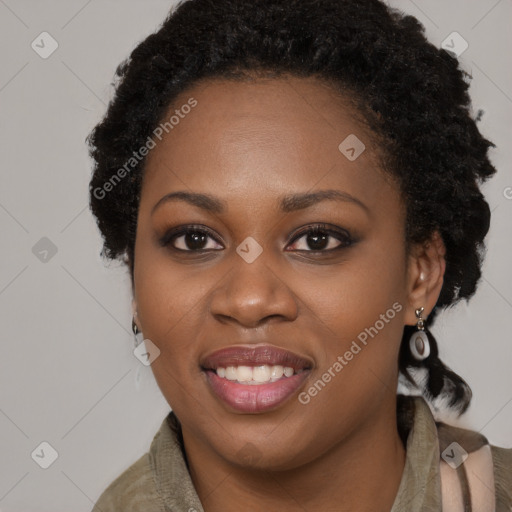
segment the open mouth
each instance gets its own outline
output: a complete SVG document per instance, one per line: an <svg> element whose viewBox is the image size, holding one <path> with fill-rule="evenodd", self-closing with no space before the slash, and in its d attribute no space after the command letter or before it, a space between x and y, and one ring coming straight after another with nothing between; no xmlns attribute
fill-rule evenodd
<svg viewBox="0 0 512 512"><path fill-rule="evenodd" d="M260 345L256 346L232 346L214 353L202 360L201 368L206 374L208 383L215 396L219 398L231 408L240 412L251 413L263 412L280 406L298 390L310 372L313 365L311 361L288 351L269 345Z"/></svg>
<svg viewBox="0 0 512 512"><path fill-rule="evenodd" d="M282 378L289 378L295 374L299 374L307 370L304 367L297 371L293 367L278 365L272 365L248 366L242 365L236 366L218 367L215 371L218 377L237 382L241 384L251 385L255 385L272 382L276 382Z"/></svg>

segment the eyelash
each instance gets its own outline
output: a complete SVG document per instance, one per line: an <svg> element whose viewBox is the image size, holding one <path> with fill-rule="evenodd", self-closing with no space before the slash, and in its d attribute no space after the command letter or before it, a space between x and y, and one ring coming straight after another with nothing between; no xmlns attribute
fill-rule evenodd
<svg viewBox="0 0 512 512"><path fill-rule="evenodd" d="M325 253L331 253L351 246L355 241L346 230L334 229L328 225L320 223L310 226L296 234L289 244L289 246L306 235L313 234L323 234L336 239L342 243L337 247L331 249L311 250L298 249L297 251L316 254ZM179 249L171 245L176 239L184 235L195 233L204 234L210 237L219 243L214 233L209 229L204 226L198 225L191 225L183 227L175 228L166 233L160 240L160 245L164 247L172 246L169 248L175 252L188 253L203 253L211 251L217 251L221 249L207 249L189 250Z"/></svg>

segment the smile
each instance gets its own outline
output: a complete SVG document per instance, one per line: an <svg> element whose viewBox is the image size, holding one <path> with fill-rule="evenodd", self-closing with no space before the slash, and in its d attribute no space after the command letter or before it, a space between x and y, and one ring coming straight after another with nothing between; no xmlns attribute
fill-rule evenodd
<svg viewBox="0 0 512 512"><path fill-rule="evenodd" d="M292 353L270 345L261 345L253 347L241 346L232 346L214 353L204 359L201 366L206 375L209 386L215 397L219 399L230 408L239 412L250 413L259 413L272 410L280 406L298 390L309 374L312 366L311 361Z"/></svg>
<svg viewBox="0 0 512 512"><path fill-rule="evenodd" d="M304 368L296 372L293 368L280 365L274 365L272 366L266 365L250 367L252 366L228 366L227 368L219 367L215 370L218 377L226 379L230 381L235 381L241 384L254 385L271 382L275 382L284 377L287 378L304 371Z"/></svg>

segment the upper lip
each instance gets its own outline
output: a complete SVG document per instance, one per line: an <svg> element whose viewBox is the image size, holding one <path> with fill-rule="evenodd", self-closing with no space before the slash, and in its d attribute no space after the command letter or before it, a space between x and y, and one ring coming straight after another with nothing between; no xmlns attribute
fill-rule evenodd
<svg viewBox="0 0 512 512"><path fill-rule="evenodd" d="M237 346L233 345L216 351L204 357L201 362L201 368L208 370L215 370L220 367L225 368L229 366L241 366L280 365L286 367L290 367L295 370L310 369L313 365L311 361L297 354L269 344L261 344L259 345L241 345Z"/></svg>

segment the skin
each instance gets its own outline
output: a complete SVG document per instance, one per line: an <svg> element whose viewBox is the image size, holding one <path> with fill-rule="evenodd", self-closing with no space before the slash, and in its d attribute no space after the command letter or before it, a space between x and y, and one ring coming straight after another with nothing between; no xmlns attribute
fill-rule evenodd
<svg viewBox="0 0 512 512"><path fill-rule="evenodd" d="M396 414L397 361L403 326L416 324L414 310L423 306L425 319L439 297L445 268L444 247L439 236L405 250L405 208L397 183L380 168L380 145L347 100L318 79L287 77L239 82L211 79L194 85L176 99L169 113L192 97L199 103L148 155L141 194L135 249L133 310L138 327L162 352L151 366L160 389L181 422L192 479L206 512L245 510L328 510L389 511L396 496L405 463L405 450L397 433ZM310 375L296 394L271 412L245 414L231 410L211 392L199 364L203 356L228 345L270 343L296 353L314 362ZM308 390L366 328L372 326L396 302L403 307L306 406L298 401L298 392ZM363 202L324 200L297 211L280 212L280 196L327 189L342 191ZM207 237L200 255L178 235L173 244L187 253L161 246L158 241L172 228L196 223L210 228L215 237ZM162 196L175 191L206 193L226 202L226 211L212 213L181 200L165 202L151 212ZM295 239L301 228L327 222L331 228L348 231L354 243L331 236L317 254L306 234ZM349 161L337 147L350 134L355 134L367 147L355 161ZM264 250L252 264L241 258L235 249L250 235Z"/></svg>

